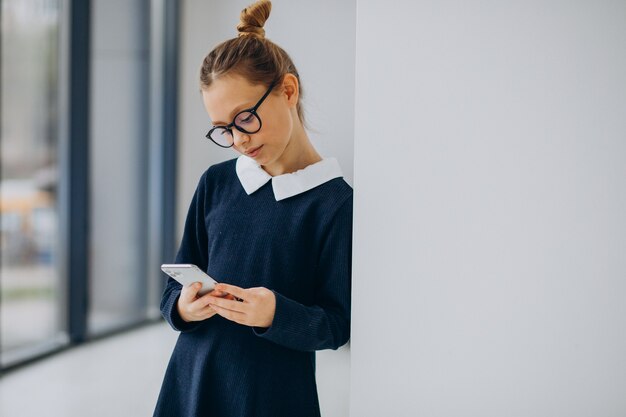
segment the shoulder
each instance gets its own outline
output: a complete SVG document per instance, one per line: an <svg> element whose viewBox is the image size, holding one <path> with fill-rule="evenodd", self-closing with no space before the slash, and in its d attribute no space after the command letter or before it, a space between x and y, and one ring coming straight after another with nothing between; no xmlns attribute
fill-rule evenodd
<svg viewBox="0 0 626 417"><path fill-rule="evenodd" d="M343 177L338 177L328 182L329 186L333 188L333 190L336 194L344 196L345 198L352 197L353 193L353 188L347 183Z"/></svg>
<svg viewBox="0 0 626 417"><path fill-rule="evenodd" d="M225 161L214 164L208 167L202 175L207 179L218 177L231 176L235 173L235 167L237 158L232 158Z"/></svg>
<svg viewBox="0 0 626 417"><path fill-rule="evenodd" d="M337 177L317 187L317 192L320 196L322 201L324 201L328 206L328 208L334 208L335 210L350 203L351 206L353 195L353 188L347 183L343 177Z"/></svg>
<svg viewBox="0 0 626 417"><path fill-rule="evenodd" d="M336 221L337 217L347 217L351 218L352 214L353 200L353 188L341 177L336 177L308 191L291 198L284 200L296 211L305 212L312 216L310 222L317 228L322 230L331 227Z"/></svg>
<svg viewBox="0 0 626 417"><path fill-rule="evenodd" d="M337 194L337 199L334 212L333 219L334 221L338 217L342 217L351 219L353 214L353 189L342 177L337 179L335 186L337 187L336 196Z"/></svg>
<svg viewBox="0 0 626 417"><path fill-rule="evenodd" d="M205 170L200 177L198 186L205 189L210 188L216 184L224 184L235 175L235 166L237 158L233 158L228 160L214 164L205 169Z"/></svg>

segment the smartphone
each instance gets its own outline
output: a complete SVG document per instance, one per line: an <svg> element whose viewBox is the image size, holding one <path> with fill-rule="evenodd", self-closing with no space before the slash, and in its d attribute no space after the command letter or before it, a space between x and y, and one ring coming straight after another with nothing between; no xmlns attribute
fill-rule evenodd
<svg viewBox="0 0 626 417"><path fill-rule="evenodd" d="M213 290L215 285L217 282L194 264L161 264L161 270L180 283L184 286L187 286L193 283L200 282L202 286L198 293L198 297L204 295Z"/></svg>

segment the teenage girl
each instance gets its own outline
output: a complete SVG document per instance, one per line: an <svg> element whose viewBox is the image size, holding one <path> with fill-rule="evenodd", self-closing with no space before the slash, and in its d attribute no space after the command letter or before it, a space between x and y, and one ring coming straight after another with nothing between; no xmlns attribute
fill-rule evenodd
<svg viewBox="0 0 626 417"><path fill-rule="evenodd" d="M158 417L304 417L320 415L315 376L315 350L339 348L349 340L352 231L352 189L343 179L340 167L334 158L323 158L313 147L303 126L302 89L298 72L287 53L264 36L263 26L271 11L270 1L258 1L241 12L238 37L219 44L203 60L200 75L201 91L205 108L213 125L206 136L218 146L231 147L241 155L236 158L210 166L201 176L189 208L181 244L174 263L193 263L221 283L210 293L198 298L199 283L184 287L169 277L161 302L161 312L170 325L180 334L168 365L154 414Z"/></svg>

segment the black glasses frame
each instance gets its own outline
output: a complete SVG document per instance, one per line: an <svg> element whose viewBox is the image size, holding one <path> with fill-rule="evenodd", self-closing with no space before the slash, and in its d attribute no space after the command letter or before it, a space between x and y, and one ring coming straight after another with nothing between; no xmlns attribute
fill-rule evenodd
<svg viewBox="0 0 626 417"><path fill-rule="evenodd" d="M223 126L213 126L205 136L218 146L225 148L231 148L234 144L234 140L229 146L225 146L219 143L211 137L212 133L218 129L226 130L230 132L232 137L232 128L234 127L242 133L251 134L257 133L261 129L262 125L262 121L260 117L257 112L257 110L270 93L274 87L278 83L272 82L268 89L258 102L251 108L245 109L240 111L234 116L233 120L230 124ZM235 122L239 115L248 112L252 114L259 120L259 128L253 131L249 131L239 126Z"/></svg>

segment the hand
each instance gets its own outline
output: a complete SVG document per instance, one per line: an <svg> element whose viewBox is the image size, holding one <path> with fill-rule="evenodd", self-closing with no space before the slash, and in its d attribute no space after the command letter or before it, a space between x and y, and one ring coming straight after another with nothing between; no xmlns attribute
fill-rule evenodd
<svg viewBox="0 0 626 417"><path fill-rule="evenodd" d="M231 299L235 298L231 295L215 289L199 298L197 292L203 287L201 283L196 282L186 287L183 287L177 303L177 309L180 316L185 322L197 321L201 321L209 318L216 314L215 310L209 306L209 294L212 298L221 297Z"/></svg>
<svg viewBox="0 0 626 417"><path fill-rule="evenodd" d="M245 289L232 285L220 283L214 288L218 291L232 295L243 301L238 301L217 297L212 294L207 294L209 305L217 314L227 319L243 325L266 328L271 326L274 317L276 305L276 299L274 293L269 289L262 287L258 287Z"/></svg>

